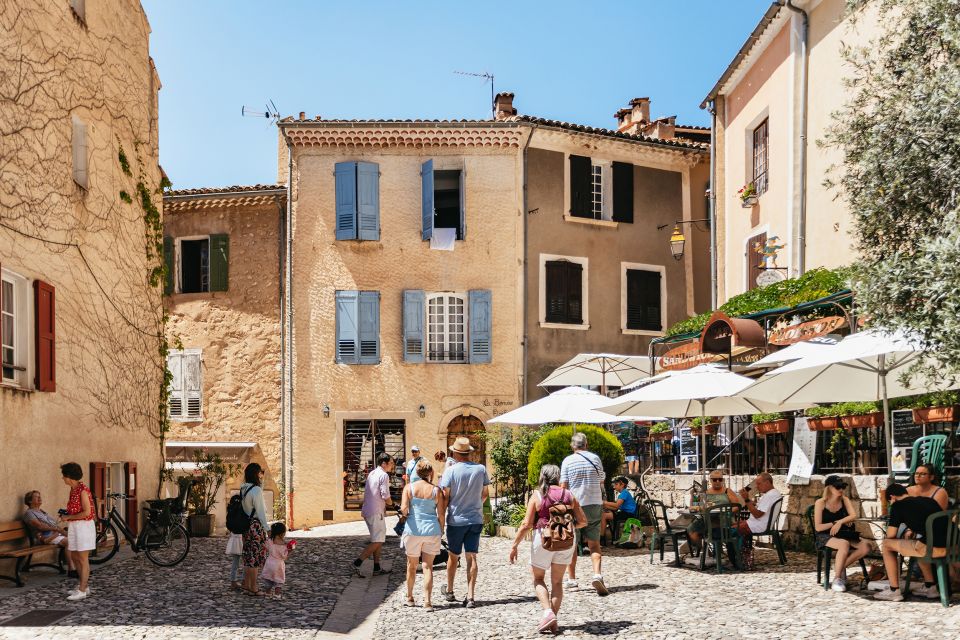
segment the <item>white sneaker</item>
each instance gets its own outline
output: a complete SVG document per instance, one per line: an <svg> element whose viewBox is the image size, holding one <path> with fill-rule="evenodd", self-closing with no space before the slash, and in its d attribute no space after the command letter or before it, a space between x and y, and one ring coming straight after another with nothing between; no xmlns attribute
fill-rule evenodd
<svg viewBox="0 0 960 640"><path fill-rule="evenodd" d="M900 602L904 600L904 597L900 589L895 590L888 589L880 591L874 594L874 599L886 601Z"/></svg>
<svg viewBox="0 0 960 640"><path fill-rule="evenodd" d="M564 586L565 590L570 591L579 591L578 581L568 578L564 580Z"/></svg>
<svg viewBox="0 0 960 640"><path fill-rule="evenodd" d="M595 575L592 581L592 585L595 589L598 595L605 596L609 594L609 591L605 585L603 579L602 575Z"/></svg>
<svg viewBox="0 0 960 640"><path fill-rule="evenodd" d="M912 588L911 591L911 595L922 597L929 599L939 599L940 597L939 591L937 585L935 584L928 587L924 586Z"/></svg>
<svg viewBox="0 0 960 640"><path fill-rule="evenodd" d="M844 580L839 578L834 580L831 587L833 591L840 592L845 592L847 589Z"/></svg>
<svg viewBox="0 0 960 640"><path fill-rule="evenodd" d="M89 587L87 591L80 591L78 590L74 593L68 596L66 600L73 601L78 601L87 598L89 594Z"/></svg>

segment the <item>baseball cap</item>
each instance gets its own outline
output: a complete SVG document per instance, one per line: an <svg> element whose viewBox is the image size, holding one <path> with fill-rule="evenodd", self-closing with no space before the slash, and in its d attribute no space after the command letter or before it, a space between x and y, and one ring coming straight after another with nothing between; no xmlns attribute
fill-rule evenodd
<svg viewBox="0 0 960 640"><path fill-rule="evenodd" d="M418 445L412 445L411 447L411 451L415 451L419 452L420 450L420 449Z"/></svg>
<svg viewBox="0 0 960 640"><path fill-rule="evenodd" d="M848 483L844 481L837 475L830 475L825 479L824 484L827 486L832 486L838 489L845 489L848 485Z"/></svg>

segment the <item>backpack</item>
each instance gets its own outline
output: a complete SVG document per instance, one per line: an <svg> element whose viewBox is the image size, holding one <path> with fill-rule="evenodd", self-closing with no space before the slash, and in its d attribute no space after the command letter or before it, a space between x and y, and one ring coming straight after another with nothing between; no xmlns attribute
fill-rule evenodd
<svg viewBox="0 0 960 640"><path fill-rule="evenodd" d="M550 502L548 509L548 518L547 525L541 529L541 539L542 547L548 551L562 551L573 547L575 539L575 524L572 505L562 502L555 502ZM544 501L550 500L549 495L543 497Z"/></svg>
<svg viewBox="0 0 960 640"><path fill-rule="evenodd" d="M247 490L231 497L226 510L226 526L229 531L234 534L244 534L249 530L251 522L255 512L248 515L244 510L243 505L244 496L254 487L250 486Z"/></svg>

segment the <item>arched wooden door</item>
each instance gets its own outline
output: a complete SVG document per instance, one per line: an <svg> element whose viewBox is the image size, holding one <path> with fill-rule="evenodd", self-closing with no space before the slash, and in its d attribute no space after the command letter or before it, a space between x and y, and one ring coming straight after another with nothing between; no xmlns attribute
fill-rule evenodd
<svg viewBox="0 0 960 640"><path fill-rule="evenodd" d="M447 427L447 445L449 454L449 447L453 445L456 438L465 436L469 438L471 444L475 450L470 456L471 461L486 465L485 444L485 427L481 420L473 416L457 416L452 419Z"/></svg>

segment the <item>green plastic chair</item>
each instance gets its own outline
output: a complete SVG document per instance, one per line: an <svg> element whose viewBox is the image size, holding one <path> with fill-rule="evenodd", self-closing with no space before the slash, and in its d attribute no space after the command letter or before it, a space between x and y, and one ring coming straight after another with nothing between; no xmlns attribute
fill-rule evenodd
<svg viewBox="0 0 960 640"><path fill-rule="evenodd" d="M937 434L922 437L914 441L912 448L911 467L909 471L908 486L914 484L914 473L920 464L929 463L933 464L937 471L937 475L941 486L946 486L945 459L945 448L948 437L943 434Z"/></svg>
<svg viewBox="0 0 960 640"><path fill-rule="evenodd" d="M663 562L664 558L666 540L669 539L673 548L675 558L674 565L680 567L679 542L681 538L687 539L687 532L685 528L671 526L667 513L667 509L663 502L658 500L648 500L646 504L654 519L655 530L651 538L650 547L650 563L653 564L655 551L659 549L660 561Z"/></svg>
<svg viewBox="0 0 960 640"><path fill-rule="evenodd" d="M903 588L903 593L909 593L909 589L911 574L914 564L918 561L929 563L935 566L941 604L945 607L949 607L951 594L950 587L949 568L951 564L960 562L960 508L947 511L943 511L930 515L926 522L926 535L925 540L932 541L935 523L941 519L946 519L947 533L946 539L945 554L941 556L934 556L934 552L940 550L931 545L927 545L926 554L922 557L909 557L909 562Z"/></svg>
<svg viewBox="0 0 960 640"><path fill-rule="evenodd" d="M743 538L736 528L737 518L732 504L717 504L709 507L702 513L706 527L706 532L703 542L704 547L700 557L700 570L704 571L707 553L707 544L712 545L717 573L722 573L722 556L724 548L735 568L742 568L742 550Z"/></svg>
<svg viewBox="0 0 960 640"><path fill-rule="evenodd" d="M782 533L779 528L779 518L783 501L783 496L772 505L768 515L766 529L761 532L752 534L754 538L761 537L770 537L774 545L778 555L778 560L780 565L785 565L787 560L782 540Z"/></svg>
<svg viewBox="0 0 960 640"><path fill-rule="evenodd" d="M824 589L829 590L831 586L830 570L834 549L826 547L816 549L817 556L817 577L818 583L822 582ZM805 515L814 541L814 547L816 548L816 535L814 514L816 506L812 505L808 507ZM864 558L861 558L859 562L862 574L861 590L867 584L869 573Z"/></svg>

